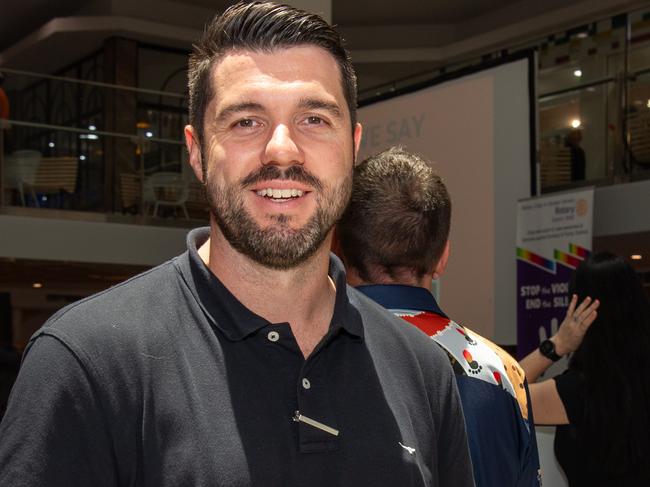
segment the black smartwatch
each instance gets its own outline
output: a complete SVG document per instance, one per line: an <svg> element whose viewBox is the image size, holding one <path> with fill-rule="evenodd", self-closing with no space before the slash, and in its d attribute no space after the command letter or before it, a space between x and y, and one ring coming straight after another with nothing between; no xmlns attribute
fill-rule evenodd
<svg viewBox="0 0 650 487"><path fill-rule="evenodd" d="M556 353L554 343L548 339L541 342L539 348L540 353L547 358L555 362L561 359L562 357Z"/></svg>

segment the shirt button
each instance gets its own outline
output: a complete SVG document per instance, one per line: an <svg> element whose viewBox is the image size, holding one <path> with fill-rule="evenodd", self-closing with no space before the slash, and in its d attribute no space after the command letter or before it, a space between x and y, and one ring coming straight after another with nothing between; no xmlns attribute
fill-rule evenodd
<svg viewBox="0 0 650 487"><path fill-rule="evenodd" d="M302 381L302 385L304 389L310 389L311 385L309 380L307 378L303 378Z"/></svg>
<svg viewBox="0 0 650 487"><path fill-rule="evenodd" d="M279 340L280 336L278 332L276 331L272 331L268 333L267 338L272 342L276 342Z"/></svg>

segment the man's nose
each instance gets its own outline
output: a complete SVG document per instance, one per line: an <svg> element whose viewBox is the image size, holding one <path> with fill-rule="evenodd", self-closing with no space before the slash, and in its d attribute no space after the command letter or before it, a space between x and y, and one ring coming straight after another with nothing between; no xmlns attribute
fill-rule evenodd
<svg viewBox="0 0 650 487"><path fill-rule="evenodd" d="M264 156L262 161L264 165L273 164L287 166L304 163L302 152L298 146L290 129L287 125L282 124L278 124L273 130L266 146Z"/></svg>

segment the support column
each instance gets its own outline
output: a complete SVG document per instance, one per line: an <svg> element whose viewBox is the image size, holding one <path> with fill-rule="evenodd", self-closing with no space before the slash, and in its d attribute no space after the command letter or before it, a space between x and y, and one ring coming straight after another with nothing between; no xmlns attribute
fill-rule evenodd
<svg viewBox="0 0 650 487"><path fill-rule="evenodd" d="M121 209L120 192L120 177L122 173L136 174L137 170L134 144L127 138L107 138L104 142L104 210L109 212ZM133 87L137 86L137 42L129 39L114 37L106 41L104 51L104 81L108 83ZM131 91L106 88L104 99L104 130L114 132L137 135L137 94Z"/></svg>

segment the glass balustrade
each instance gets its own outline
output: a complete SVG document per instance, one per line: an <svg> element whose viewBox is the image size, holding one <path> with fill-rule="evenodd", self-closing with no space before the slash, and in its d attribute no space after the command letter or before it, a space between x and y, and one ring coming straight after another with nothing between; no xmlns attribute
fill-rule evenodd
<svg viewBox="0 0 650 487"><path fill-rule="evenodd" d="M187 123L186 99L182 94L125 87L56 76L47 76L3 68L6 79L3 86L9 101L9 117L1 121L0 150L0 206L34 213L54 210L104 214L108 219L156 224L167 223L184 225L193 220L207 220L207 213L202 188L187 164L187 154L182 141L183 128Z"/></svg>

